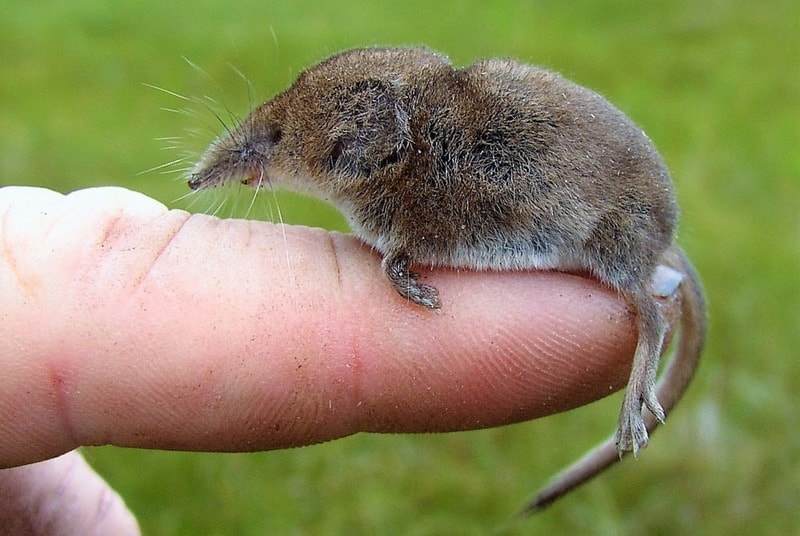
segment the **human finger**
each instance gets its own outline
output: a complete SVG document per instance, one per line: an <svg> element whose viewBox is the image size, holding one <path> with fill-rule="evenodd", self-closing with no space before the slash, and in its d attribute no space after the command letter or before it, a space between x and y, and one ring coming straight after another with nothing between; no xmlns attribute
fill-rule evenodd
<svg viewBox="0 0 800 536"><path fill-rule="evenodd" d="M4 375L0 382L0 467L46 459L82 445L110 444L152 448L240 451L272 449L320 442L361 431L392 432L450 431L495 426L534 418L576 407L624 387L635 342L631 311L614 293L586 278L549 272L501 273L442 270L422 272L426 282L438 287L444 304L440 312L425 311L397 295L382 275L377 254L352 237L311 229L240 220L224 220L172 210L139 194L115 188L84 190L65 196L42 190L13 188L0 190L0 241L2 245L0 354Z"/></svg>

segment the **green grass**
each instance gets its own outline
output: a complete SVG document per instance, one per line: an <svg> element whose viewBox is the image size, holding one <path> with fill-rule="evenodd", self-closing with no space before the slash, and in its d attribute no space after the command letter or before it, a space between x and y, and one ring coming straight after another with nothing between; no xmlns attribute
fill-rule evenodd
<svg viewBox="0 0 800 536"><path fill-rule="evenodd" d="M683 209L681 240L703 276L711 306L711 335L702 368L686 399L638 462L627 462L537 518L508 528L507 534L791 534L797 527L796 501L800 485L800 433L797 429L800 330L800 10L793 0L765 2L476 2L319 2L310 7L298 2L172 2L100 3L87 1L32 3L0 1L4 29L0 33L0 184L33 184L64 191L102 184L123 185L146 193L174 207L210 211L218 200L209 197L178 200L188 190L180 174L139 173L183 154L164 150L159 137L180 136L182 149L196 155L221 129L210 110L197 103L189 115L161 111L187 103L143 85L152 84L192 97L212 96L218 113L245 114L250 105L284 88L302 68L339 49L370 44L427 44L462 64L484 56L510 56L551 67L601 92L641 124L664 154L674 177ZM314 447L269 453L226 455L97 448L85 450L88 459L120 490L139 517L145 534L486 534L503 525L537 485L612 429L619 400L614 398L568 414L498 429L446 435L410 436L361 435ZM336 212L296 196L277 196L285 221L344 228ZM251 198L244 194L227 205L238 215L245 214ZM258 218L275 214L275 199L258 200ZM230 65L246 74L252 90ZM203 73L182 60L183 55L202 68Z"/></svg>

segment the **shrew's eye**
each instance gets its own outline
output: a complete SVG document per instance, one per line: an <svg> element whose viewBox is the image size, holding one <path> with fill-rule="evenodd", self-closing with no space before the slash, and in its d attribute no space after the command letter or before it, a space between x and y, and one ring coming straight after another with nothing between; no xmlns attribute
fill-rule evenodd
<svg viewBox="0 0 800 536"><path fill-rule="evenodd" d="M271 128L268 134L268 140L271 144L276 145L280 142L283 136L283 131L278 128Z"/></svg>

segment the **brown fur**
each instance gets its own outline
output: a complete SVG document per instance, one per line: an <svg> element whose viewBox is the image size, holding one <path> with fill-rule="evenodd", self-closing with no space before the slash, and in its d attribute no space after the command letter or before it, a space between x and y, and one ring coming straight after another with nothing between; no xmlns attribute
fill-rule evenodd
<svg viewBox="0 0 800 536"><path fill-rule="evenodd" d="M273 183L317 195L337 205L349 220L355 233L382 253L384 271L398 293L429 309L442 307L436 288L418 282L412 265L442 266L498 270L551 269L587 271L628 298L638 312L639 340L616 434L617 454L645 447L654 421L662 421L689 381L677 386L681 392L658 395L671 401L662 408L656 395L656 373L667 324L649 288L656 265L677 254L689 294L700 299L684 300L693 321L683 327L694 355L678 354L676 362L693 371L701 351L705 324L702 296L691 266L672 244L678 212L670 178L659 154L641 129L599 95L540 68L505 60L485 60L457 70L443 57L423 48L397 49L374 48L349 51L332 57L304 72L291 88L255 109L241 125L212 144L192 173L189 186L196 189L239 180L250 184ZM606 467L586 462L580 481L586 480Z"/></svg>

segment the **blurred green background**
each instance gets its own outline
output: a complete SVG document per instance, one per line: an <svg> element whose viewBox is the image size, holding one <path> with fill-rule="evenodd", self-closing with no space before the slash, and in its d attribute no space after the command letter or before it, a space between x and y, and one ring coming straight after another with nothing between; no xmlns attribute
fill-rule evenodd
<svg viewBox="0 0 800 536"><path fill-rule="evenodd" d="M538 517L506 527L507 534L796 534L800 523L800 433L797 428L800 332L800 11L796 1L576 2L443 1L303 2L248 1L1 2L0 45L0 184L40 185L64 192L95 185L122 185L151 195L169 206L207 212L224 202L222 214L274 217L278 203L285 221L344 229L335 211L294 195L262 195L250 212L251 194L188 196L180 162L161 171L141 172L178 158L195 157L221 129L214 112L228 121L288 85L301 69L340 49L373 44L427 44L462 65L481 57L508 56L549 67L602 93L644 127L664 155L675 179L683 211L680 239L703 277L711 305L711 333L700 373L683 403L638 462L628 461ZM476 432L420 436L359 435L327 444L287 451L232 455L127 450L112 447L85 449L86 456L121 493L138 515L145 534L488 534L502 527L536 487L614 428L619 395L586 408L535 422ZM144 86L149 83L194 99L193 103Z"/></svg>

